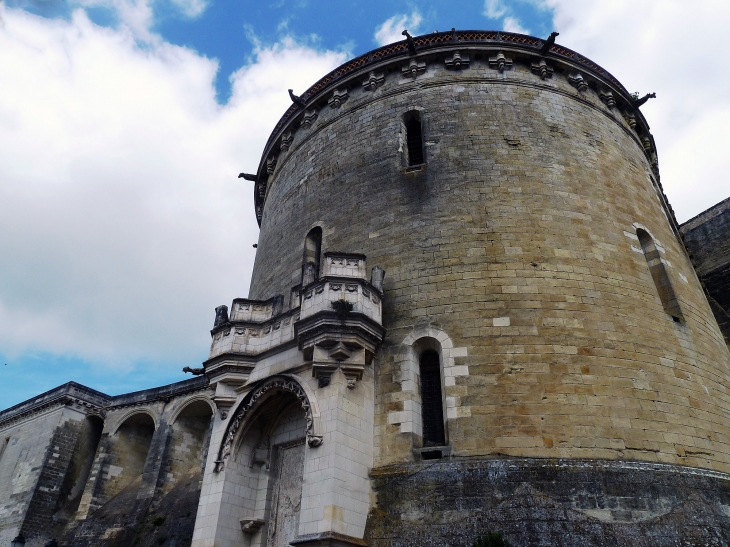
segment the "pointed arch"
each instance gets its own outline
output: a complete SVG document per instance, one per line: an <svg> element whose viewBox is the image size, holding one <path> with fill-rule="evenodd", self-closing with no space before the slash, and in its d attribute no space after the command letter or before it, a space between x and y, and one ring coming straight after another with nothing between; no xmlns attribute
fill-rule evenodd
<svg viewBox="0 0 730 547"><path fill-rule="evenodd" d="M307 444L313 448L321 445L323 441L319 426L319 413L313 393L305 387L305 383L290 375L277 375L258 382L246 395L231 416L229 423L226 429L216 462L215 472L219 472L223 470L226 461L233 451L237 437L256 410L273 394L279 392L287 392L292 394L298 399L305 414Z"/></svg>

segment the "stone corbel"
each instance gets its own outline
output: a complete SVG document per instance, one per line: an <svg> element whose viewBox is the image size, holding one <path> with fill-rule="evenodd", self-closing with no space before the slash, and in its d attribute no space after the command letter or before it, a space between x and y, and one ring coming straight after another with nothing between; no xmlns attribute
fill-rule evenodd
<svg viewBox="0 0 730 547"><path fill-rule="evenodd" d="M489 58L489 66L494 69L496 69L501 73L512 68L513 60L506 57L501 50L497 55Z"/></svg>
<svg viewBox="0 0 730 547"><path fill-rule="evenodd" d="M305 110L301 123L301 127L306 129L312 126L316 120L318 116L317 112L314 108L310 110Z"/></svg>
<svg viewBox="0 0 730 547"><path fill-rule="evenodd" d="M468 56L460 53L459 51L455 51L452 56L445 59L445 66L450 69L456 70L465 69L469 67L470 61Z"/></svg>
<svg viewBox="0 0 730 547"><path fill-rule="evenodd" d="M282 135L280 145L280 150L283 152L287 152L291 145L293 138L292 134L289 130Z"/></svg>
<svg viewBox="0 0 730 547"><path fill-rule="evenodd" d="M267 159L266 164L266 169L268 174L271 175L273 174L277 163L277 158L276 156L272 156Z"/></svg>
<svg viewBox="0 0 730 547"><path fill-rule="evenodd" d="M385 76L384 73L376 73L371 71L367 79L362 82L364 88L369 91L374 91L384 83Z"/></svg>
<svg viewBox="0 0 730 547"><path fill-rule="evenodd" d="M355 389L357 381L361 380L363 376L364 370L364 365L342 365L340 367L346 378L347 384L348 389Z"/></svg>
<svg viewBox="0 0 730 547"><path fill-rule="evenodd" d="M345 88L345 90L335 90L332 97L329 99L328 103L332 109L338 108L345 102L346 102L349 96L348 92Z"/></svg>
<svg viewBox="0 0 730 547"><path fill-rule="evenodd" d="M265 520L258 518L245 518L240 520L241 529L244 534L255 534L265 524Z"/></svg>
<svg viewBox="0 0 730 547"><path fill-rule="evenodd" d="M547 64L545 59L542 58L538 61L532 62L531 66L531 70L533 74L539 75L543 81L548 78L552 78L554 71L553 67Z"/></svg>
<svg viewBox="0 0 730 547"><path fill-rule="evenodd" d="M415 79L418 75L423 74L426 70L426 62L419 62L415 59L411 59L408 65L402 66L402 73L403 77Z"/></svg>
<svg viewBox="0 0 730 547"><path fill-rule="evenodd" d="M616 102L612 91L608 90L600 90L599 93L599 97L602 102L610 109L612 109L616 106Z"/></svg>
<svg viewBox="0 0 730 547"><path fill-rule="evenodd" d="M633 112L625 111L624 110L623 115L623 116L630 128L635 130L637 124L635 115Z"/></svg>
<svg viewBox="0 0 730 547"><path fill-rule="evenodd" d="M338 366L336 363L320 362L314 362L312 368L312 376L317 379L319 388L327 387L330 383L332 374L337 370Z"/></svg>
<svg viewBox="0 0 730 547"><path fill-rule="evenodd" d="M569 75L568 79L571 85L572 85L580 92L585 92L588 88L588 84L580 73L574 73Z"/></svg>

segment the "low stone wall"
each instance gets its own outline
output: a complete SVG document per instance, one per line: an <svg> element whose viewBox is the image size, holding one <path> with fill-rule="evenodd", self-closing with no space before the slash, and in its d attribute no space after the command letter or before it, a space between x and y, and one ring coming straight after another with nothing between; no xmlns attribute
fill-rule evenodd
<svg viewBox="0 0 730 547"><path fill-rule="evenodd" d="M378 504L369 516L367 538L371 547L469 547L476 537L489 531L501 531L514 547L594 547L626 545L637 547L694 546L726 546L730 544L730 475L682 466L633 462L584 460L499 458L488 460L429 461L384 467L373 471L372 476Z"/></svg>

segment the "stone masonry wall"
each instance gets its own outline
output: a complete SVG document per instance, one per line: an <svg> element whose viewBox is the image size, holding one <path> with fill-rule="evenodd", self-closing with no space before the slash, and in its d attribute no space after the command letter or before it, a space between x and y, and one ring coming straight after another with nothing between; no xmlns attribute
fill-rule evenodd
<svg viewBox="0 0 730 547"><path fill-rule="evenodd" d="M0 544L7 544L21 531L28 540L28 547L42 545L66 524L75 511L89 468L88 462L96 449L98 433L98 417L91 415L109 400L105 395L75 383L69 383L0 412L0 445L5 447L0 454Z"/></svg>
<svg viewBox="0 0 730 547"><path fill-rule="evenodd" d="M712 300L710 301L717 320L727 341L730 345L730 197L683 224L681 228L687 248L692 253L694 262Z"/></svg>
<svg viewBox="0 0 730 547"><path fill-rule="evenodd" d="M487 65L487 54L471 53L471 66L458 72L445 69L442 56L423 57L427 70L415 79L402 77L399 64L383 65L385 84L370 92L353 80L347 100L340 107L321 106L312 127L296 129L289 150L280 154L268 184L250 296L257 300L288 293L300 280L305 235L316 225L323 229L322 251L358 252L386 270L384 316L387 338L377 363L376 466L413 460L412 448L419 448L419 436L400 422L420 404L412 382L404 378L405 341L433 330L448 338L454 349L452 375L444 385L448 441L454 456L597 458L661 462L730 471L730 356L691 264L667 216L641 141L618 110L602 103L597 89L576 90L560 70L543 81L521 62L501 73ZM677 322L664 311L635 232L644 228L656 242L685 319ZM419 170L405 170L403 114L417 108L423 120L426 164Z"/></svg>
<svg viewBox="0 0 730 547"><path fill-rule="evenodd" d="M378 503L368 521L368 545L375 547L470 547L479 535L501 531L513 547L602 547L624 545L643 547L718 547L730 544L730 485L726 475L662 464L546 459L534 460L510 458L475 461L436 461L386 467L373 474Z"/></svg>

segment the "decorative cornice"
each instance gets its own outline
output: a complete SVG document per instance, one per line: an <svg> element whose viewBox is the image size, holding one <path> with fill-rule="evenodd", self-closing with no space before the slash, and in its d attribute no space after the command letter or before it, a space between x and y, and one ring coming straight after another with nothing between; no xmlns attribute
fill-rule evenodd
<svg viewBox="0 0 730 547"><path fill-rule="evenodd" d="M409 50L407 39L372 51L345 63L322 78L307 90L302 96L311 110L303 115L301 108L293 104L284 114L275 127L265 147L258 173L260 179L267 179L266 160L276 153L282 133L287 125L298 120L303 128L311 126L317 108L321 108L335 89L346 89L361 85L370 72L384 70L387 65L400 64L411 78L418 75L418 64L432 61L457 51L461 54L485 52L490 55L509 52L510 58L505 57L501 68L506 71L509 59L527 63L535 74L544 79L549 77L550 70L559 64L565 73L580 72L599 88L610 88L619 107L635 111L640 125L648 130L648 126L639 111L633 106L631 96L616 78L596 63L565 47L530 36L514 33L491 31L450 31L430 34L412 38L416 54ZM259 196L255 189L255 209L258 222L262 220L265 196ZM533 69L530 65L535 58L548 60L552 64ZM498 58L494 68L501 69Z"/></svg>

